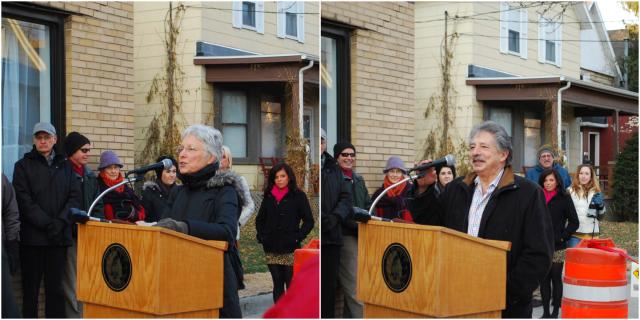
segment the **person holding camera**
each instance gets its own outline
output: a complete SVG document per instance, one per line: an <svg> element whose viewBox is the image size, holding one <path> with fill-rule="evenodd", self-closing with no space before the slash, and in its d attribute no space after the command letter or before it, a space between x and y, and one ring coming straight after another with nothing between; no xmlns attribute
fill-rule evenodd
<svg viewBox="0 0 640 320"><path fill-rule="evenodd" d="M576 179L574 179L572 185L567 189L571 197L579 219L579 227L572 236L567 245L568 248L575 247L583 239L598 238L599 232L599 225L598 220L605 214L604 198L602 193L593 167L589 164L582 164L577 167Z"/></svg>

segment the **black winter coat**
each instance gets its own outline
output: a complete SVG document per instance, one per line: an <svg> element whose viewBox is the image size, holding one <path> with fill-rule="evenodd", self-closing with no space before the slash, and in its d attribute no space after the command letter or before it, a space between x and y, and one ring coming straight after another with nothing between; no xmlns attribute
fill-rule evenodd
<svg viewBox="0 0 640 320"><path fill-rule="evenodd" d="M262 244L265 252L274 253L292 253L295 249L300 248L300 244L306 237L312 229L314 225L314 221L309 203L305 193L297 189L294 191L289 191L278 205L275 198L270 192L264 197L256 219L257 240Z"/></svg>
<svg viewBox="0 0 640 320"><path fill-rule="evenodd" d="M161 182L153 181L148 181L143 184L143 188L141 202L145 210L145 222L154 222L159 220L164 211L168 209L168 200L171 189L167 189L160 186Z"/></svg>
<svg viewBox="0 0 640 320"><path fill-rule="evenodd" d="M507 254L507 308L502 315L518 316L517 310L521 310L531 302L533 292L549 271L552 262L553 246L553 229L542 190L538 185L514 174L511 167L506 167L502 177L485 208L481 221L478 237L486 239L498 240L511 242L511 249ZM426 202L421 211L412 212L416 223L442 226L466 233L468 229L468 216L475 188L474 181L476 174L471 174L466 177L460 177L449 183L439 196L435 197L435 188L428 188L428 195L421 200Z"/></svg>
<svg viewBox="0 0 640 320"><path fill-rule="evenodd" d="M343 245L342 234L342 222L346 220L351 214L352 206L350 183L344 179L342 171L335 161L326 151L324 155L325 159L321 173L321 245Z"/></svg>
<svg viewBox="0 0 640 320"><path fill-rule="evenodd" d="M224 253L223 305L220 316L225 317L238 318L242 317L239 306L238 289L241 285L243 275L238 252L235 242L238 223L238 196L232 185L217 186L214 178L218 163L207 166L197 173L188 176L179 175L183 185L174 187L170 194L168 205L169 209L163 214L163 218L170 218L188 223L189 235L206 240L228 241L228 250Z"/></svg>
<svg viewBox="0 0 640 320"><path fill-rule="evenodd" d="M69 209L80 207L80 185L74 174L70 163L66 161L63 153L58 151L56 145L53 149L55 154L51 167L45 158L34 148L15 164L13 183L20 213L21 225L20 236L22 245L41 246L68 246L72 244L71 223Z"/></svg>
<svg viewBox="0 0 640 320"><path fill-rule="evenodd" d="M570 239L572 234L579 228L579 221L571 196L563 190L559 190L557 194L550 201L547 205L550 214L553 227L555 250L560 250L568 248L566 242Z"/></svg>

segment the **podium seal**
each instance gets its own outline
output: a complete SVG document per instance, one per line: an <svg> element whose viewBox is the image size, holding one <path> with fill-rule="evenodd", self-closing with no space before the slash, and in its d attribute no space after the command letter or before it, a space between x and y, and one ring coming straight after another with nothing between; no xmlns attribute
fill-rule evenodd
<svg viewBox="0 0 640 320"><path fill-rule="evenodd" d="M104 281L111 290L118 292L124 290L128 285L131 279L132 269L131 259L129 254L125 247L117 243L113 243L107 247L103 255L102 262L102 273Z"/></svg>
<svg viewBox="0 0 640 320"><path fill-rule="evenodd" d="M397 293L404 291L408 286L411 280L412 274L412 265L411 258L406 248L399 243L393 243L386 248L382 260L382 272L385 283L390 290Z"/></svg>

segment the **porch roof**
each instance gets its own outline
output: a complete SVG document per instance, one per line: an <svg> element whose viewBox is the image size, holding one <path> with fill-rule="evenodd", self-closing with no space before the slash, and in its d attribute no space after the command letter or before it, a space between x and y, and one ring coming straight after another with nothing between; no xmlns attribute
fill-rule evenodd
<svg viewBox="0 0 640 320"><path fill-rule="evenodd" d="M562 76L546 76L544 77L513 77L491 78L467 78L466 84L476 86L476 100L481 101L544 101L557 99L558 89L565 87L570 84L569 88L562 92L562 100L576 109L576 116L597 116L608 115L616 111L624 115L638 115L638 93L633 92L596 83Z"/></svg>
<svg viewBox="0 0 640 320"><path fill-rule="evenodd" d="M222 56L198 56L194 58L194 65L202 65L206 67L206 82L298 82L298 70L308 65L312 60L314 63L313 67L305 71L304 77L304 82L309 83L319 84L319 75L318 58L310 55L302 54L283 54L269 55L256 54L252 55Z"/></svg>

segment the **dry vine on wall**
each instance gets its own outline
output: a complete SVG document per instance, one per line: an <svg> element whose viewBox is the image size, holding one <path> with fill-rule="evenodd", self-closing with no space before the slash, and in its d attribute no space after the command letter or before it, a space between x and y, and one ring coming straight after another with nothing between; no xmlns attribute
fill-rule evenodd
<svg viewBox="0 0 640 320"><path fill-rule="evenodd" d="M307 173L306 166L308 159L308 154L306 150L306 139L300 138L303 134L299 131L303 129L299 127L299 118L303 116L299 111L299 106L296 102L301 103L298 91L298 82L295 80L297 75L293 75L288 69L283 69L285 76L288 80L285 84L285 92L286 96L285 100L287 103L288 110L284 113L285 121L285 145L286 147L285 162L291 166L297 179L298 186L303 190Z"/></svg>
<svg viewBox="0 0 640 320"><path fill-rule="evenodd" d="M161 102L161 111L153 117L145 131L145 143L142 151L138 156L137 163L144 163L154 161L159 155L170 155L175 156L175 150L180 142L181 125L177 118L182 116L181 111L182 105L183 83L184 73L178 61L177 45L180 34L182 19L186 9L183 4L179 4L174 8L172 3L169 3L169 9L166 14L164 22L164 37L163 41L166 57L164 69L154 77L146 97L146 103L148 104L157 99Z"/></svg>

